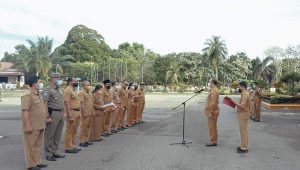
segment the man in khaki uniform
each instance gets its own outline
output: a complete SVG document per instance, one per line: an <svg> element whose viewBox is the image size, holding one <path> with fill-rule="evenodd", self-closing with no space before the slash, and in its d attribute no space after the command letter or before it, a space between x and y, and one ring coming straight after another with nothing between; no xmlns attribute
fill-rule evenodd
<svg viewBox="0 0 300 170"><path fill-rule="evenodd" d="M57 73L52 73L50 76L51 79L50 84L42 93L43 98L44 100L46 111L50 118L51 118L51 122L47 123L46 126L45 132L44 147L46 156L46 160L51 161L56 161L56 158L64 158L65 156L61 154L58 153L58 150L61 137L64 124L64 113L65 115L63 96L61 89L62 81L59 74Z"/></svg>
<svg viewBox="0 0 300 170"><path fill-rule="evenodd" d="M81 109L82 107L81 113L80 132L80 142L79 146L84 147L88 147L88 145L92 145L94 143L90 142L89 141L89 135L90 127L92 116L94 116L93 101L93 97L91 93L91 88L90 84L87 80L83 80L82 85L82 89L79 93L79 97L81 102Z"/></svg>
<svg viewBox="0 0 300 170"><path fill-rule="evenodd" d="M141 97L139 101L138 112L138 118L137 122L140 123L144 123L142 120L142 115L144 111L145 105L145 95L144 88L145 84L143 82L141 83L140 84L140 89Z"/></svg>
<svg viewBox="0 0 300 170"><path fill-rule="evenodd" d="M248 152L248 138L247 123L250 116L250 95L248 91L247 90L247 86L246 82L243 81L239 83L239 92L241 93L241 97L239 103L236 103L237 109L237 114L239 122L241 139L241 143L240 147L237 148L237 152L240 153L244 153Z"/></svg>
<svg viewBox="0 0 300 170"><path fill-rule="evenodd" d="M257 86L257 82L254 82L254 120L252 121L259 122L260 122L261 112L261 105L262 99L261 101L262 95L262 90Z"/></svg>
<svg viewBox="0 0 300 170"><path fill-rule="evenodd" d="M111 116L112 110L108 108L106 109L105 109L104 113L104 117L105 123L103 128L104 134L101 136L108 137L110 134L111 136L111 130L110 126ZM103 91L103 100L104 104L107 104L112 102L113 101L112 97L109 92L110 88L111 88L111 84L110 80L104 80L103 82L104 86Z"/></svg>
<svg viewBox="0 0 300 170"><path fill-rule="evenodd" d="M132 120L132 124L135 125L138 123L139 111L139 106L140 100L142 96L142 94L140 90L138 88L138 84L136 83L135 82L133 86L134 86L132 93L133 97L132 101L133 99L132 108L132 115L133 113Z"/></svg>
<svg viewBox="0 0 300 170"><path fill-rule="evenodd" d="M44 130L46 126L46 119L47 115L42 97L39 93L38 89L42 90L42 84L40 78L36 76L28 78L28 84L30 88L21 98L22 121L23 135L23 141L24 151L26 162L26 167L30 170L38 170L41 168L47 167L47 165L41 163L40 153L41 145L43 140Z"/></svg>
<svg viewBox="0 0 300 170"><path fill-rule="evenodd" d="M128 105L128 90L127 92L128 82L125 80L123 80L121 85L121 89L118 91L119 99L120 97L121 107L119 111L118 122L117 120L118 124L118 129L121 130L128 129L125 126L125 116L127 111Z"/></svg>
<svg viewBox="0 0 300 170"><path fill-rule="evenodd" d="M111 116L110 127L111 125L111 130L114 134L115 133L119 132L119 130L117 130L117 121L118 115L121 105L120 99L118 94L118 90L117 90L115 82L112 82L112 86L109 91L110 95L113 100L113 102L116 106L116 109L112 112Z"/></svg>
<svg viewBox="0 0 300 170"><path fill-rule="evenodd" d="M211 89L206 101L205 108L205 113L208 118L208 127L210 135L210 143L206 144L207 147L216 146L217 146L218 140L217 125L217 121L219 114L219 105L218 107L219 101L219 92L217 86L217 81L213 79L212 78L209 82L209 85Z"/></svg>
<svg viewBox="0 0 300 170"><path fill-rule="evenodd" d="M67 118L67 123L65 135L65 152L68 153L76 153L82 149L76 148L74 143L77 131L79 126L80 120L81 108L81 104L80 99L77 92L76 91L77 86L78 88L78 83L76 78L71 76L68 80L68 86L65 88L64 93L64 101Z"/></svg>
<svg viewBox="0 0 300 170"><path fill-rule="evenodd" d="M127 124L126 126L128 127L132 127L133 113L133 106L134 102L133 97L134 84L132 83L130 83L128 87L128 97L127 112L126 118Z"/></svg>

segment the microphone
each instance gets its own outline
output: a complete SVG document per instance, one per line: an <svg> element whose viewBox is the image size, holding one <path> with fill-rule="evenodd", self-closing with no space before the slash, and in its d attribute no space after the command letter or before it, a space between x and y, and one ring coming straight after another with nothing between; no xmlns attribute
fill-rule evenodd
<svg viewBox="0 0 300 170"><path fill-rule="evenodd" d="M205 90L203 89L199 89L201 90L194 92L196 93L200 93Z"/></svg>

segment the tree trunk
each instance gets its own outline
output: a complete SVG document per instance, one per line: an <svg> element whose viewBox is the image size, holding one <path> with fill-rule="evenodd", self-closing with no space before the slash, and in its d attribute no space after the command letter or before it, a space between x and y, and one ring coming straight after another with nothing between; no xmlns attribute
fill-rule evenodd
<svg viewBox="0 0 300 170"><path fill-rule="evenodd" d="M216 66L215 71L215 77L218 82L218 68Z"/></svg>

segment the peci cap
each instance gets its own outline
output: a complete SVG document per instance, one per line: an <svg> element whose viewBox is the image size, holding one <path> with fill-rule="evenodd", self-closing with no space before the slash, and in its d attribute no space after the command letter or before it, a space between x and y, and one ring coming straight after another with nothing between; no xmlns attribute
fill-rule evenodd
<svg viewBox="0 0 300 170"><path fill-rule="evenodd" d="M51 73L50 76L50 78L61 78L60 74L58 73Z"/></svg>
<svg viewBox="0 0 300 170"><path fill-rule="evenodd" d="M104 80L103 83L104 85L107 84L111 83L110 80Z"/></svg>

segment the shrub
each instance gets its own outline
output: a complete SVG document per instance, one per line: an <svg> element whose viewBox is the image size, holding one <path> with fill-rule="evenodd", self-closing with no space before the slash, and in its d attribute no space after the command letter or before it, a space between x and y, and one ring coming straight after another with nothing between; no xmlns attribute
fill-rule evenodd
<svg viewBox="0 0 300 170"><path fill-rule="evenodd" d="M297 103L297 102L300 98L300 97L291 96L285 95L274 95L276 96L264 97L263 96L263 100L268 103L273 104L292 104Z"/></svg>

